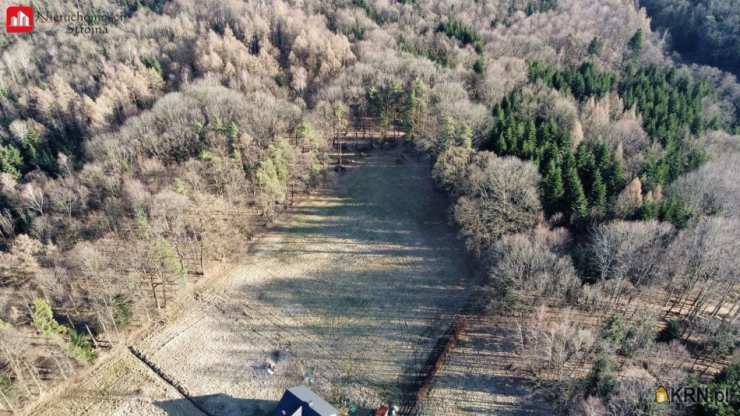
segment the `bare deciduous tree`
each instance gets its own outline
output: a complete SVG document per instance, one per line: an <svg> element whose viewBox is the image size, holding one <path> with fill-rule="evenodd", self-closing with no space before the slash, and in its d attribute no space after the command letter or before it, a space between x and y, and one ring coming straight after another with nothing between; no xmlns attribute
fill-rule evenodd
<svg viewBox="0 0 740 416"><path fill-rule="evenodd" d="M468 247L473 251L480 254L488 248L499 238L508 233L523 231L533 228L538 222L541 216L538 188L540 176L533 165L513 157L501 158L490 152L479 152L473 158L467 170L466 179L460 192L462 194L454 208L454 217L462 229L461 233L465 236Z"/></svg>

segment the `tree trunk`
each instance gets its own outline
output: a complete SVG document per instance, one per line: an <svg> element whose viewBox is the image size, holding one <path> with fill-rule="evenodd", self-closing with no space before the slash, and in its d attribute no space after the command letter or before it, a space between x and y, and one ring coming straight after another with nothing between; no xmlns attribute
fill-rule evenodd
<svg viewBox="0 0 740 416"><path fill-rule="evenodd" d="M153 298L155 302L155 308L160 309L159 299L158 298L156 290L157 285L158 284L154 282L154 278L153 273L149 275L150 282L150 286L152 293Z"/></svg>
<svg viewBox="0 0 740 416"><path fill-rule="evenodd" d="M95 337L87 324L83 325L85 326L86 330L90 337L92 341L94 346L97 350L98 346L98 344L95 338Z"/></svg>
<svg viewBox="0 0 740 416"><path fill-rule="evenodd" d="M734 282L729 282L726 287L722 290L722 294L720 299L714 309L712 310L711 314L712 318L717 316L721 310L728 297L732 293L732 289L734 285Z"/></svg>

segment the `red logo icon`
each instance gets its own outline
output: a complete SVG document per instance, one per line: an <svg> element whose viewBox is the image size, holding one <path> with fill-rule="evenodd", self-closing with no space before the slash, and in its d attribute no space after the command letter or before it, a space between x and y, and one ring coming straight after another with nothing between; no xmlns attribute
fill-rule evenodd
<svg viewBox="0 0 740 416"><path fill-rule="evenodd" d="M9 6L6 10L6 31L9 33L16 33L31 32L33 31L34 17L33 8L30 6Z"/></svg>

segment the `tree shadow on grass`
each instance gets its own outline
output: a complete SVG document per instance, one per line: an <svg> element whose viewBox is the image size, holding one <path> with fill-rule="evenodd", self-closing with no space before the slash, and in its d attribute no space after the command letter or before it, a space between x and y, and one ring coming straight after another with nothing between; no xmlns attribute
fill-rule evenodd
<svg viewBox="0 0 740 416"><path fill-rule="evenodd" d="M245 415L256 416L267 416L272 414L277 405L278 401L254 399L245 399L235 398L225 394L213 394L193 397L200 407L206 409L212 416L241 416ZM154 404L161 409L169 416L203 416L203 412L197 409L191 402L183 398L182 399L168 400L155 402Z"/></svg>
<svg viewBox="0 0 740 416"><path fill-rule="evenodd" d="M440 407L442 403L449 405L454 403L454 408L466 414L491 414L513 416L543 416L555 414L555 409L552 405L552 399L549 395L550 391L549 385L539 386L530 379L526 377L499 375L485 375L472 372L465 374L445 374L439 377L435 384L435 389L450 389L448 394L430 399L426 406L428 408ZM461 390L478 393L464 398L456 397L453 392ZM436 414L432 412L423 414Z"/></svg>
<svg viewBox="0 0 740 416"><path fill-rule="evenodd" d="M223 361L203 360L198 368L179 369L193 374L188 380L188 387L195 388L217 380L227 386L235 384L234 374L251 374L281 345L289 345L290 357L278 365L277 375L260 386L262 398L277 398L286 384L293 385L294 379L315 379L312 389L328 399L343 395L354 402L366 404L366 397L397 402L399 378L406 370L423 361L439 335L446 330L454 314L465 304L473 284L463 246L446 220L448 201L433 189L427 166L371 165L345 173L335 194L297 207L287 219L276 224L257 248L254 259L238 282L223 293L205 343L212 357L222 357Z"/></svg>

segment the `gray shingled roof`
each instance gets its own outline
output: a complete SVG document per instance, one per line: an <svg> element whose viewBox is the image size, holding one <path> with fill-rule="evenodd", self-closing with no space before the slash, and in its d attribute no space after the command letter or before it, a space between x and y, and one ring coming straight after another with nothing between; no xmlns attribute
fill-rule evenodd
<svg viewBox="0 0 740 416"><path fill-rule="evenodd" d="M304 385L300 385L287 390L300 400L308 404L311 409L318 414L324 416L337 416L338 410L313 392Z"/></svg>

